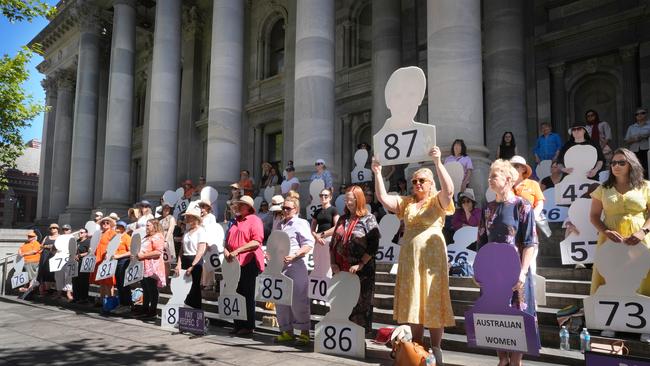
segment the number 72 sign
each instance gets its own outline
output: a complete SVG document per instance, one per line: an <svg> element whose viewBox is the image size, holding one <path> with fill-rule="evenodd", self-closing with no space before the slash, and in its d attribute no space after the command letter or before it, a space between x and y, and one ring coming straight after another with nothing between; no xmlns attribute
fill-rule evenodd
<svg viewBox="0 0 650 366"><path fill-rule="evenodd" d="M375 155L381 165L389 165L406 164L416 162L428 161L430 158L428 154L430 149L436 145L436 126L416 122L412 122L408 129L394 129L386 126L373 136L373 141L376 151Z"/></svg>

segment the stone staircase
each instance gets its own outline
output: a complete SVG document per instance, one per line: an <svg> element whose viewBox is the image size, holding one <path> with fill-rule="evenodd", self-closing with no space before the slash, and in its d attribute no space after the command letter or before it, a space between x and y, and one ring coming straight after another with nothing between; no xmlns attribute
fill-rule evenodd
<svg viewBox="0 0 650 366"><path fill-rule="evenodd" d="M0 231L0 259L11 254L16 254L19 248L26 240L27 232L30 230L22 229L8 229L2 228Z"/></svg>

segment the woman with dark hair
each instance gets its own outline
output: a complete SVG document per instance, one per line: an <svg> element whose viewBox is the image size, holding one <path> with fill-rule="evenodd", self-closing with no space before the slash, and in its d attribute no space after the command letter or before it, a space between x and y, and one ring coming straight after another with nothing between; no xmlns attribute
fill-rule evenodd
<svg viewBox="0 0 650 366"><path fill-rule="evenodd" d="M572 135L559 152L557 161L561 171L567 174L571 174L573 170L572 168L566 168L564 165L564 158L567 151L572 147L576 145L591 145L597 150L597 162L591 170L587 172L587 178L597 178L597 174L604 168L605 158L599 145L594 144L590 137L586 127L583 123L575 122L568 132Z"/></svg>
<svg viewBox="0 0 650 366"><path fill-rule="evenodd" d="M612 139L612 134L610 126L607 121L601 121L597 112L592 109L590 109L585 112L586 128L593 142L599 145L607 162L611 160L613 153L609 144Z"/></svg>
<svg viewBox="0 0 650 366"><path fill-rule="evenodd" d="M471 178L473 167L472 160L467 154L467 149L463 139L457 139L452 143L451 154L444 160L444 164L451 162L459 162L463 166L464 172L464 176L460 187L455 187L460 192L464 192L468 185Z"/></svg>
<svg viewBox="0 0 650 366"><path fill-rule="evenodd" d="M610 177L591 194L592 200L590 215L590 220L599 233L598 246L608 240L629 245L643 245L650 249L650 239L647 234L650 233L650 182L644 180L643 174L644 170L635 154L626 148L620 148L615 151L609 169ZM594 264L591 285L591 295L595 293L599 286L604 285L605 281ZM650 274L642 282L638 292L643 295L650 296ZM642 342L650 342L650 334L642 334L641 338ZM609 331L609 335L613 336L613 332Z"/></svg>
<svg viewBox="0 0 650 366"><path fill-rule="evenodd" d="M500 144L497 148L496 158L499 159L510 160L513 156L517 155L517 150L516 145L515 138L512 132L507 131L502 135L502 139Z"/></svg>
<svg viewBox="0 0 650 366"><path fill-rule="evenodd" d="M367 209L365 196L362 188L356 185L348 188L344 200L345 204L344 213L337 221L330 246L330 254L331 266L333 274L344 271L356 274L360 279L361 289L358 301L350 316L350 320L365 328L367 333L372 331L372 317L373 311L372 302L375 286L375 255L378 249L380 235L376 218Z"/></svg>
<svg viewBox="0 0 650 366"><path fill-rule="evenodd" d="M55 282L55 273L50 272L49 261L55 255L56 251L54 244L59 235L59 225L56 223L52 223L49 227L50 234L46 237L44 239L41 246L41 256L40 256L37 274L37 280L39 284L39 293L43 296L47 294L48 286Z"/></svg>

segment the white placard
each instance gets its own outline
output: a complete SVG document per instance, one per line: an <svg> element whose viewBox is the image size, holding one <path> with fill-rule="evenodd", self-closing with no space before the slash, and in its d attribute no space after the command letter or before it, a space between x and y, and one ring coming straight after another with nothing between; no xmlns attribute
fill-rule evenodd
<svg viewBox="0 0 650 366"><path fill-rule="evenodd" d="M213 223L205 226L206 236L206 242L208 246L216 246L218 252L224 252L224 245L225 233L223 227L218 223Z"/></svg>
<svg viewBox="0 0 650 366"><path fill-rule="evenodd" d="M335 201L335 207L336 207L339 214L340 215L344 215L345 213L345 194L343 193L338 196L337 197Z"/></svg>
<svg viewBox="0 0 650 366"><path fill-rule="evenodd" d="M551 172L552 160L541 160L537 165L535 171L537 177L539 181L551 175ZM546 201L544 204L546 205Z"/></svg>
<svg viewBox="0 0 650 366"><path fill-rule="evenodd" d="M118 260L105 260L100 263L97 269L95 280L97 281L112 277L115 275Z"/></svg>
<svg viewBox="0 0 650 366"><path fill-rule="evenodd" d="M356 184L357 183L368 182L372 180L372 170L365 168L366 163L368 159L368 150L364 149L360 149L355 152L354 158L355 166L351 173L351 182Z"/></svg>
<svg viewBox="0 0 650 366"><path fill-rule="evenodd" d="M18 287L26 285L29 281L29 277L27 272L21 272L11 277L11 284L14 289Z"/></svg>
<svg viewBox="0 0 650 366"><path fill-rule="evenodd" d="M86 273L90 273L94 270L96 262L96 258L94 255L88 254L88 255L82 258L81 265L79 271L79 272Z"/></svg>
<svg viewBox="0 0 650 366"><path fill-rule="evenodd" d="M92 237L93 236L95 232L99 232L99 225L93 221L91 220L92 221L87 221L84 227L88 234L88 236Z"/></svg>
<svg viewBox="0 0 650 366"><path fill-rule="evenodd" d="M636 333L650 333L650 297L640 295L630 297L608 296L598 296L596 301L590 303L593 308L593 313L595 316L592 321L588 323L589 328L600 329L607 329L617 331Z"/></svg>
<svg viewBox="0 0 650 366"><path fill-rule="evenodd" d="M572 233L560 243L560 247L562 260L562 264L593 263L596 245L598 238L598 233L594 226L590 224L589 214L591 206L591 199L579 198L572 203L568 211L568 215L571 222L578 230L580 234Z"/></svg>
<svg viewBox="0 0 650 366"><path fill-rule="evenodd" d="M65 265L69 262L71 255L71 251L76 251L76 241L73 235L68 234L66 235L61 235L55 240L54 247L56 248L56 252L54 256L49 260L49 264L50 272L57 272L63 269Z"/></svg>
<svg viewBox="0 0 650 366"><path fill-rule="evenodd" d="M568 207L564 206L560 206L556 205L555 200L555 187L551 187L543 191L544 197L545 196L543 213L549 222L564 222L568 215Z"/></svg>
<svg viewBox="0 0 650 366"><path fill-rule="evenodd" d="M319 195L320 193L325 187L324 181L321 179L316 179L311 182L309 186L309 190L311 198L311 201L307 208L307 217L311 218L317 209L321 207Z"/></svg>
<svg viewBox="0 0 650 366"><path fill-rule="evenodd" d="M491 202L496 200L496 194L492 189L488 187L486 190L485 195L486 202Z"/></svg>
<svg viewBox="0 0 650 366"><path fill-rule="evenodd" d="M536 306L544 306L547 304L546 293L546 278L535 273L534 272L533 276L535 296Z"/></svg>
<svg viewBox="0 0 650 366"><path fill-rule="evenodd" d="M55 256L49 260L49 267L51 272L57 272L63 269L67 264L69 260L69 257L63 257L59 256L57 257Z"/></svg>
<svg viewBox="0 0 650 366"><path fill-rule="evenodd" d="M218 191L214 188L210 186L206 186L201 190L200 195L200 200L210 202L213 208L217 207L218 195Z"/></svg>
<svg viewBox="0 0 650 366"><path fill-rule="evenodd" d="M177 276L171 278L170 283L170 289L172 292L172 296L162 311L161 324L161 328L171 330L173 330L178 327L179 311L179 307L184 305L184 301L191 288L192 282L192 276L185 276L186 270L180 270Z"/></svg>
<svg viewBox="0 0 650 366"><path fill-rule="evenodd" d="M405 164L413 162L430 161L429 150L436 145L436 129L434 125L415 122L414 118L425 94L426 86L426 79L424 73L420 68L412 66L397 69L390 77L386 85L385 92L386 105L391 112L391 117L387 119L384 125L373 137L374 148L376 152L375 156L382 165L390 165Z"/></svg>
<svg viewBox="0 0 650 366"><path fill-rule="evenodd" d="M272 201L272 198L275 194L276 190L276 186L269 186L264 189L263 195L266 202L270 205Z"/></svg>
<svg viewBox="0 0 650 366"><path fill-rule="evenodd" d="M478 227L464 226L455 232L453 238L455 242L447 246L447 253L448 263L454 263L463 260L473 265L476 254L476 252L468 248L469 245L476 242L478 234Z"/></svg>
<svg viewBox="0 0 650 366"><path fill-rule="evenodd" d="M222 271L223 280L221 282L222 285L220 295L218 299L219 305L219 318L227 320L247 320L247 316L246 301L245 297L236 292L241 274L241 266L236 258L229 262L223 262Z"/></svg>
<svg viewBox="0 0 650 366"><path fill-rule="evenodd" d="M177 219L175 220L179 220L181 214L185 212L189 207L190 203L189 199L181 198L177 201L175 208L174 209L173 216Z"/></svg>
<svg viewBox="0 0 650 366"><path fill-rule="evenodd" d="M212 245L207 248L203 258L204 260L203 264L205 269L209 271L216 271L221 268L222 264L224 260L224 255L222 251L219 251L219 249L216 245Z"/></svg>
<svg viewBox="0 0 650 366"><path fill-rule="evenodd" d="M162 199L163 203L167 203L168 204L172 207L174 207L176 203L182 195L183 194L179 195L176 191L166 190L168 191L165 191L162 197Z"/></svg>
<svg viewBox="0 0 650 366"><path fill-rule="evenodd" d="M291 306L293 294L293 280L282 273L284 265L284 258L289 255L290 249L290 239L287 233L279 230L274 230L269 237L267 244L267 248L268 264L263 273L257 276L255 296L256 301L271 302L281 305L286 305Z"/></svg>
<svg viewBox="0 0 650 366"><path fill-rule="evenodd" d="M144 267L143 262L139 261L135 262L131 261L129 265L125 271L124 278L124 286L127 286L133 283L140 281L144 278L143 271L144 273Z"/></svg>
<svg viewBox="0 0 650 366"><path fill-rule="evenodd" d="M314 262L313 270L311 272L309 276L309 280L308 297L313 299L325 301L327 300L327 292L331 278L331 268L329 246L331 239L331 237L325 239L325 243L323 244L315 243L310 255Z"/></svg>
<svg viewBox="0 0 650 366"><path fill-rule="evenodd" d="M399 230L400 222L396 215L392 214L385 214L379 223L379 230L381 235L377 252L375 255L375 259L377 263L397 263L398 261L401 246L392 242L392 241Z"/></svg>
<svg viewBox="0 0 650 366"><path fill-rule="evenodd" d="M598 181L587 178L586 173L594 167L597 161L597 153L595 148L590 145L576 145L568 149L565 154L564 161L564 167L574 169L571 173L564 177L562 181L555 185L555 200L556 204L569 205L577 199L582 197L588 192L591 185L600 183Z"/></svg>
<svg viewBox="0 0 650 366"><path fill-rule="evenodd" d="M365 329L362 327L352 322L348 319L359 298L360 284L358 276L347 272L340 272L333 276L328 293L328 301L330 304L330 310L315 327L315 341L314 348L315 352L347 356L350 357L365 358Z"/></svg>
<svg viewBox="0 0 650 366"><path fill-rule="evenodd" d="M473 316L477 346L481 347L522 352L527 352L528 348L526 338L524 321L523 316L487 314L475 313Z"/></svg>

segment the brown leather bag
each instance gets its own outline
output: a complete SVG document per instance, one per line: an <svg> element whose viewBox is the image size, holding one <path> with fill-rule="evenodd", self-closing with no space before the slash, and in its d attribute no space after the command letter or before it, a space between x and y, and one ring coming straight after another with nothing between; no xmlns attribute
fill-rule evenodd
<svg viewBox="0 0 650 366"><path fill-rule="evenodd" d="M629 351L623 340L601 337L591 337L591 351L613 355L628 355Z"/></svg>
<svg viewBox="0 0 650 366"><path fill-rule="evenodd" d="M428 353L421 345L410 341L398 341L400 340L394 342L393 346L393 350L391 353L391 357L395 360L394 365L397 366L425 366Z"/></svg>

